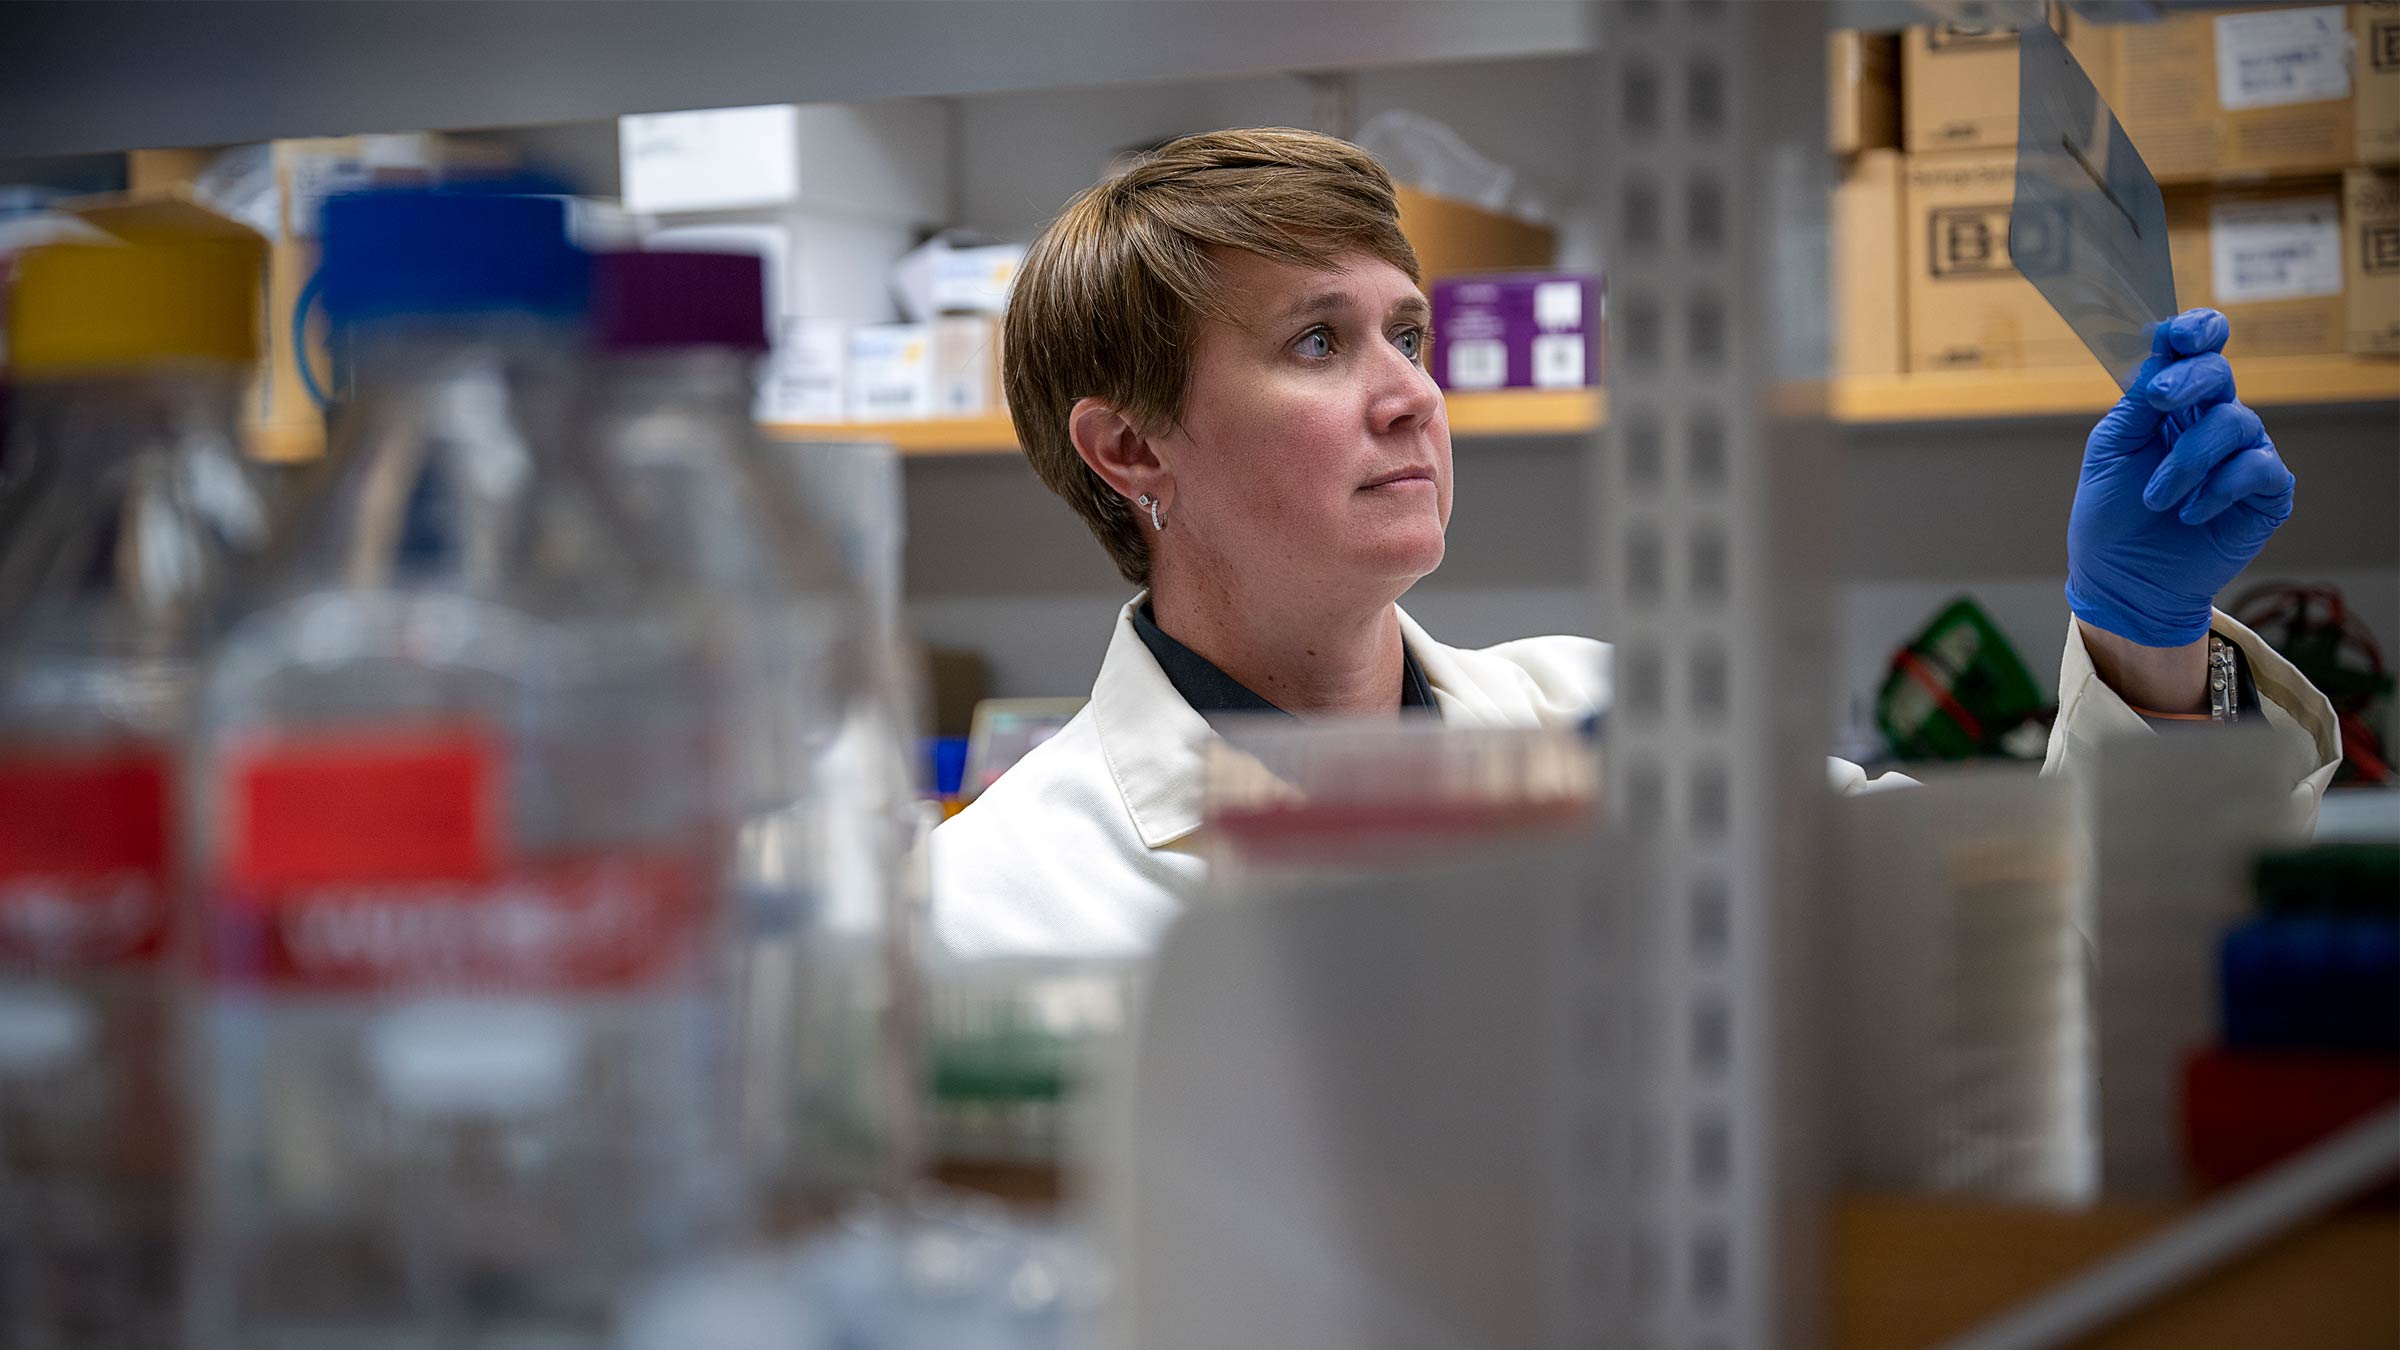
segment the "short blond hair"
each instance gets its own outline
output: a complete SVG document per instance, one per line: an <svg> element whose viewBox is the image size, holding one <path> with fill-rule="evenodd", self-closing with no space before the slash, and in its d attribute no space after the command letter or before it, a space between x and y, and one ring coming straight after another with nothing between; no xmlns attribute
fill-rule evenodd
<svg viewBox="0 0 2400 1350"><path fill-rule="evenodd" d="M1130 583L1148 585L1151 565L1146 528L1130 504L1085 464L1072 442L1068 419L1078 399L1099 397L1147 432L1180 421L1200 321L1224 315L1211 247L1235 248L1287 263L1324 268L1346 253L1363 251L1391 263L1418 282L1420 266L1400 227L1391 178L1374 158L1347 141L1300 129L1266 128L1203 133L1172 141L1073 198L1033 244L1013 286L1002 342L1005 392L1016 434L1038 476L1082 517Z"/></svg>

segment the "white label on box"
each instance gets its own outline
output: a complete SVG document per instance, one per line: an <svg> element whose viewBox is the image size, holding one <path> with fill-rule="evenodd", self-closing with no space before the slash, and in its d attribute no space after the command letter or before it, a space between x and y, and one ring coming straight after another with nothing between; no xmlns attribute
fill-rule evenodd
<svg viewBox="0 0 2400 1350"><path fill-rule="evenodd" d="M2219 305L2337 295L2342 291L2342 256L2338 200L2328 197L2287 202L2223 205L2210 210L2213 294Z"/></svg>
<svg viewBox="0 0 2400 1350"><path fill-rule="evenodd" d="M1582 327L1582 285L1578 282L1551 282L1538 284L1534 289L1533 306L1536 328L1546 332L1577 330Z"/></svg>
<svg viewBox="0 0 2400 1350"><path fill-rule="evenodd" d="M627 210L638 213L667 213L772 205L796 200L799 188L798 108L788 105L621 116L620 120L621 197Z"/></svg>
<svg viewBox="0 0 2400 1350"><path fill-rule="evenodd" d="M932 415L933 376L930 332L925 325L897 324L861 327L852 330L848 356L847 387L847 415L851 420L868 421L919 419Z"/></svg>
<svg viewBox="0 0 2400 1350"><path fill-rule="evenodd" d="M368 134L346 139L332 148L294 147L289 163L288 208L289 233L296 238L316 236L324 201L328 196L383 184L416 181L430 176L443 159L440 139L428 133Z"/></svg>
<svg viewBox="0 0 2400 1350"><path fill-rule="evenodd" d="M1025 245L1001 245L952 250L936 258L931 297L935 313L973 313L997 315L1004 312L1009 292L1027 250Z"/></svg>
<svg viewBox="0 0 2400 1350"><path fill-rule="evenodd" d="M1443 343L1446 350L1447 387L1455 389L1479 389L1498 388L1505 384L1507 373L1506 345L1501 341L1484 339L1460 339Z"/></svg>
<svg viewBox="0 0 2400 1350"><path fill-rule="evenodd" d="M785 322L770 354L766 377L760 381L758 419L773 422L839 422L846 416L845 385L847 326L839 320L796 319Z"/></svg>
<svg viewBox="0 0 2400 1350"><path fill-rule="evenodd" d="M1536 337L1531 346L1533 385L1542 388L1581 387L1585 382L1585 338L1580 334L1549 334Z"/></svg>
<svg viewBox="0 0 2400 1350"><path fill-rule="evenodd" d="M2219 104L2229 111L2347 98L2351 93L2349 41L2345 11L2339 4L2220 16L2214 20Z"/></svg>

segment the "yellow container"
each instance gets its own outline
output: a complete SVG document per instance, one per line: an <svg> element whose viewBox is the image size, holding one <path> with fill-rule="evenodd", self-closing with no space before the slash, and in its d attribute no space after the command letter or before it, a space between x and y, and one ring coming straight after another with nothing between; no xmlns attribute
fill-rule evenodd
<svg viewBox="0 0 2400 1350"><path fill-rule="evenodd" d="M10 301L8 352L18 377L76 375L186 359L250 365L262 351L264 242L255 236L212 235L203 237L143 238L120 243L56 244L31 250L19 259Z"/></svg>

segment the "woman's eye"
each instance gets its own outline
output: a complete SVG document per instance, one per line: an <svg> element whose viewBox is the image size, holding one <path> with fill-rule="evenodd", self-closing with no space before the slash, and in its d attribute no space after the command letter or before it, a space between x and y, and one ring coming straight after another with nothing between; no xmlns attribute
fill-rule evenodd
<svg viewBox="0 0 2400 1350"><path fill-rule="evenodd" d="M1329 330L1322 328L1316 328L1303 335L1297 344L1301 354L1312 359L1321 359L1332 355L1332 338Z"/></svg>

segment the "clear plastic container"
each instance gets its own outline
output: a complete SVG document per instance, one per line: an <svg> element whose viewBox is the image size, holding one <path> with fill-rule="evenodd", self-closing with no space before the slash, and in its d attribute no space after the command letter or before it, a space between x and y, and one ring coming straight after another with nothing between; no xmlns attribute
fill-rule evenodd
<svg viewBox="0 0 2400 1350"><path fill-rule="evenodd" d="M646 251L599 259L593 325L600 361L588 410L591 437L641 528L698 591L727 708L727 812L738 828L732 865L740 905L728 948L745 1151L784 1223L818 1221L906 1171L909 1101L893 1071L907 1056L896 1030L894 1001L907 982L906 953L892 942L898 859L912 797L886 633L862 572L847 555L847 504L810 495L777 469L752 417L757 363L766 348L763 265L754 256Z"/></svg>
<svg viewBox="0 0 2400 1350"><path fill-rule="evenodd" d="M228 573L267 540L270 506L237 446L237 406L257 339L254 300L264 249L255 239L135 248L80 246L28 256L13 318L21 365L6 437L15 469L0 500L0 1310L0 1346L133 1348L173 1346L186 1141L174 1057L176 762L190 704L195 656Z"/></svg>
<svg viewBox="0 0 2400 1350"><path fill-rule="evenodd" d="M616 504L592 448L572 438L586 272L557 200L425 189L334 198L325 213L326 302L354 364L328 464L293 533L218 650L206 687L194 777L207 945L205 1163L196 1345L604 1345L632 1281L739 1234L744 1198L733 1133L719 974L726 829L718 813L714 686L693 599Z"/></svg>
<svg viewBox="0 0 2400 1350"><path fill-rule="evenodd" d="M1595 734L1573 727L1453 728L1431 719L1309 720L1271 716L1221 720L1206 763L1206 813L1212 850L1211 889L1223 895L1329 872L1403 871L1449 851L1568 830L1597 828L1600 808L1600 754Z"/></svg>

